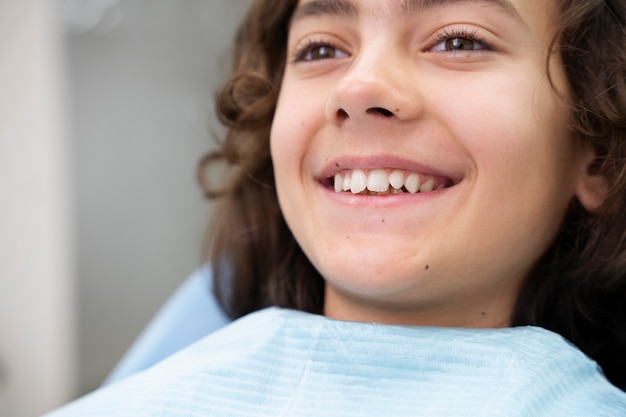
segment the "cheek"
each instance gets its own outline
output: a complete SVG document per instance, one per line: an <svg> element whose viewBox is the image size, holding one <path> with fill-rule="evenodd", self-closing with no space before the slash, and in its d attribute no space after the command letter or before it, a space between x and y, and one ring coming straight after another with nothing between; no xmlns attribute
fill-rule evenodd
<svg viewBox="0 0 626 417"><path fill-rule="evenodd" d="M281 90L272 124L270 142L272 156L279 162L281 156L287 154L298 152L302 145L301 133L307 129L307 115L311 114L307 106L307 100L302 95L294 95L289 87L289 84L283 84Z"/></svg>
<svg viewBox="0 0 626 417"><path fill-rule="evenodd" d="M566 156L572 146L567 130L568 118L566 107L554 91L544 73L529 69L530 75L520 74L520 69L514 70L510 68L495 74L477 75L475 79L457 84L448 83L444 92L437 95L439 99L433 103L445 126L451 131L451 136L457 138L458 145L466 149L472 156L478 169L486 169L491 166L498 169L504 169L503 173L516 169L532 170L542 162L548 164L545 159L555 159L555 154L560 153Z"/></svg>
<svg viewBox="0 0 626 417"><path fill-rule="evenodd" d="M276 190L281 210L287 222L291 227L295 226L294 222L303 208L301 193L304 189L304 177L305 165L311 144L312 130L312 124L311 117L314 113L308 100L304 100L301 94L293 94L289 86L283 86L274 117L270 134L270 150L275 176Z"/></svg>
<svg viewBox="0 0 626 417"><path fill-rule="evenodd" d="M282 180L280 173L289 174L291 181L296 173L300 173L306 166L308 160L317 153L316 148L321 145L315 140L315 135L324 120L324 96L318 91L316 95L311 89L304 85L292 86L288 80L282 86L272 126L270 140L270 149L277 180Z"/></svg>
<svg viewBox="0 0 626 417"><path fill-rule="evenodd" d="M516 253L522 266L529 260L535 260L552 241L566 208L574 193L572 184L575 170L575 151L567 130L567 109L546 80L538 75L536 79L516 79L503 75L479 83L483 88L466 89L462 94L465 100L456 99L445 102L439 113L459 146L464 147L472 158L472 167L468 179L472 190L464 202L469 211L462 212L468 216L459 221L459 235L476 236L476 244L491 253L513 258Z"/></svg>
<svg viewBox="0 0 626 417"><path fill-rule="evenodd" d="M282 94L275 113L272 125L270 136L270 150L277 183L280 184L280 180L284 179L285 171L292 169L294 164L300 157L302 144L299 139L298 128L299 123L303 127L305 121L298 121L292 112L288 111L288 106L285 102Z"/></svg>

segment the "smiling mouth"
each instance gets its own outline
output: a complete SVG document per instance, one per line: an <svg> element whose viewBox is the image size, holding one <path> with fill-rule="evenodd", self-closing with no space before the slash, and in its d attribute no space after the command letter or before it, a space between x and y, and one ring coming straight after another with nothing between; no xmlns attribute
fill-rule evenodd
<svg viewBox="0 0 626 417"><path fill-rule="evenodd" d="M327 179L327 186L333 187L336 193L348 192L353 194L366 195L384 195L407 194L425 193L444 189L454 185L452 180L448 178L421 174L403 170L378 168L380 169L364 170L359 169L349 170L345 170L337 173L332 177Z"/></svg>

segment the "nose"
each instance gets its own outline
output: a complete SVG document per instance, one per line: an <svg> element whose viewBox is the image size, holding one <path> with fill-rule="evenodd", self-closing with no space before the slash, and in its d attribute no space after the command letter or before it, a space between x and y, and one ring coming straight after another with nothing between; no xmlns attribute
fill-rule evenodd
<svg viewBox="0 0 626 417"><path fill-rule="evenodd" d="M370 122L381 118L388 119L407 120L418 117L421 112L421 104L415 71L411 66L410 59L406 59L400 52L386 50L384 43L381 48L373 48L369 50L364 50L356 56L351 66L347 68L337 81L327 100L325 111L327 119L333 123L340 124L348 122Z"/></svg>

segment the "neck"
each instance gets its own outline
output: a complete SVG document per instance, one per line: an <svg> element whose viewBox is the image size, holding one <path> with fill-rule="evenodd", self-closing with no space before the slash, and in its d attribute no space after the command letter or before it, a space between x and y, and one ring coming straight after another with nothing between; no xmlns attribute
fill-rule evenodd
<svg viewBox="0 0 626 417"><path fill-rule="evenodd" d="M510 327L512 320L512 307L515 303L503 298L491 303L486 303L469 297L459 302L424 305L374 301L343 292L327 284L325 292L324 315L329 318L346 321L367 322L386 324L420 326L454 327L465 328L499 328Z"/></svg>

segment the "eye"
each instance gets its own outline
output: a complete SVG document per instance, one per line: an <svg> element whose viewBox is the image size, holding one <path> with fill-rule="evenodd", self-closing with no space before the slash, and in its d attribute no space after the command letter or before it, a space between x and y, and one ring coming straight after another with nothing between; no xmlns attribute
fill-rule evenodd
<svg viewBox="0 0 626 417"><path fill-rule="evenodd" d="M442 41L443 45L443 49L446 51L450 51L461 50L465 51L470 50L476 50L478 46L478 49L482 49L482 45L477 45L477 44L474 40L463 38L453 38Z"/></svg>
<svg viewBox="0 0 626 417"><path fill-rule="evenodd" d="M297 50L295 56L294 61L298 62L305 61L314 61L330 59L336 59L345 58L349 56L346 52L330 44L316 41L310 41L302 47Z"/></svg>
<svg viewBox="0 0 626 417"><path fill-rule="evenodd" d="M487 43L478 37L475 31L470 31L463 29L450 31L445 31L437 36L435 45L430 50L434 52L466 52L491 50Z"/></svg>

